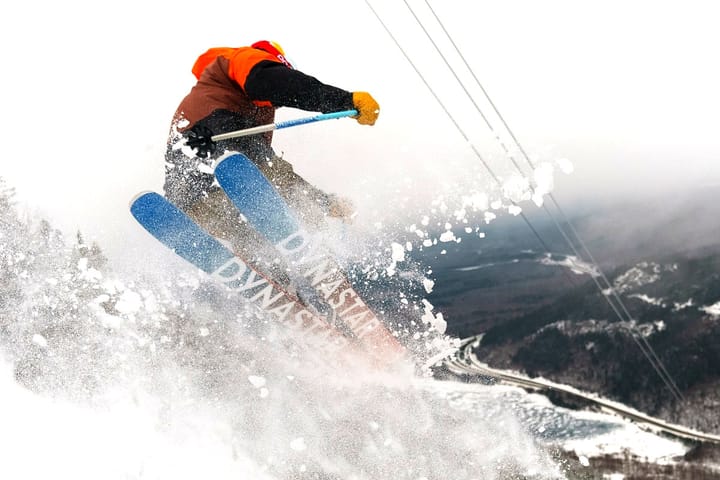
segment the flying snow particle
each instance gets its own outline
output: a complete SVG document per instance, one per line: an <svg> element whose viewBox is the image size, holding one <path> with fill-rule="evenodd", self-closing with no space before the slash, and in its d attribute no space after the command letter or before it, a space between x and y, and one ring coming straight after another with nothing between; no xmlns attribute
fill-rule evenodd
<svg viewBox="0 0 720 480"><path fill-rule="evenodd" d="M405 248L398 243L392 242L391 247L392 251L391 256L392 261L391 265L387 267L386 272L389 276L393 276L395 274L397 263L405 260Z"/></svg>
<svg viewBox="0 0 720 480"><path fill-rule="evenodd" d="M516 205L512 205L508 207L508 211L511 215L515 216L519 215L522 211L522 207Z"/></svg>
<svg viewBox="0 0 720 480"><path fill-rule="evenodd" d="M43 336L39 334L34 334L32 338L32 343L40 347L45 348L46 348L48 344L46 338Z"/></svg>
<svg viewBox="0 0 720 480"><path fill-rule="evenodd" d="M121 313L126 313L126 314L138 312L142 306L142 300L141 296L137 293L129 290L127 290L121 294L115 306L116 310Z"/></svg>
<svg viewBox="0 0 720 480"><path fill-rule="evenodd" d="M471 207L475 211L481 211L489 209L489 199L486 193L475 193L470 196L464 196L462 200L463 201L463 205Z"/></svg>
<svg viewBox="0 0 720 480"><path fill-rule="evenodd" d="M445 332L448 323L444 320L442 313L438 313L437 315L433 314L434 306L430 302L423 298L422 302L424 306L424 313L421 320L435 328L441 334Z"/></svg>
<svg viewBox="0 0 720 480"><path fill-rule="evenodd" d="M392 251L392 259L394 262L398 262L406 260L405 259L405 250L403 246L397 243L393 242L391 245Z"/></svg>
<svg viewBox="0 0 720 480"><path fill-rule="evenodd" d="M441 242L449 242L454 241L457 239L452 231L449 230L441 234L439 238Z"/></svg>
<svg viewBox="0 0 720 480"><path fill-rule="evenodd" d="M563 173L568 174L572 173L574 170L574 166L571 161L565 158L561 158L557 160L557 162L558 166Z"/></svg>
<svg viewBox="0 0 720 480"><path fill-rule="evenodd" d="M503 183L502 187L504 196L516 202L522 201L528 196L530 187L528 178L522 177L514 176Z"/></svg>
<svg viewBox="0 0 720 480"><path fill-rule="evenodd" d="M533 195L533 200L538 206L542 206L543 202L543 195L550 193L554 187L554 178L553 180L554 169L552 165L548 163L543 163L534 170L533 175L536 186Z"/></svg>
<svg viewBox="0 0 720 480"><path fill-rule="evenodd" d="M212 175L214 172L214 168L211 166L203 163L199 163L197 167L198 171L205 174Z"/></svg>
<svg viewBox="0 0 720 480"><path fill-rule="evenodd" d="M249 382L255 387L258 388L264 387L266 384L266 380L264 377L251 375L247 377Z"/></svg>
<svg viewBox="0 0 720 480"><path fill-rule="evenodd" d="M290 444L291 449L295 451L303 451L307 449L307 446L302 436L291 441Z"/></svg>
<svg viewBox="0 0 720 480"><path fill-rule="evenodd" d="M80 258L78 261L77 267L80 272L80 278L84 280L91 281L96 281L102 279L102 274L97 270L93 268L88 266L88 258Z"/></svg>

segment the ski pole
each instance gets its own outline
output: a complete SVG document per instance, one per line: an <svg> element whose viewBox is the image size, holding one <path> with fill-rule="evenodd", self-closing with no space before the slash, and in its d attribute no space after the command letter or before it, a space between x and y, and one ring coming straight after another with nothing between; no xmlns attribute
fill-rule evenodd
<svg viewBox="0 0 720 480"><path fill-rule="evenodd" d="M315 122L358 115L358 110L349 110L306 117L275 123L219 134L211 136L211 141L215 142L223 140L256 134Z"/></svg>

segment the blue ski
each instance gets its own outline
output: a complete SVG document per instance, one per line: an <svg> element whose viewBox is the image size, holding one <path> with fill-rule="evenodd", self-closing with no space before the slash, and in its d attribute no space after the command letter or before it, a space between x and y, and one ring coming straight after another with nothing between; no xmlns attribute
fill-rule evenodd
<svg viewBox="0 0 720 480"><path fill-rule="evenodd" d="M344 275L336 261L325 251L312 243L310 238L280 195L252 161L242 154L234 153L222 159L215 168L215 177L232 202L247 219L250 225L276 246L278 250L316 290L372 355L379 364L391 364L406 356L406 350L364 302Z"/></svg>
<svg viewBox="0 0 720 480"><path fill-rule="evenodd" d="M226 286L241 293L247 298L255 302L265 311L270 313L280 322L300 332L306 345L318 350L325 354L334 355L349 347L349 339L323 319L316 316L300 301L275 283L262 273L252 268L231 252L214 237L202 229L184 213L162 196L153 192L146 192L138 195L131 203L131 213L140 224L154 237L181 257Z"/></svg>

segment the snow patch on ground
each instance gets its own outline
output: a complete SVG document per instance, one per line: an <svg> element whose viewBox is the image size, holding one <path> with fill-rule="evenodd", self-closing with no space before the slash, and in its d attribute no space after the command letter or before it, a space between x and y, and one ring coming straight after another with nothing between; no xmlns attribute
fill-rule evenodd
<svg viewBox="0 0 720 480"><path fill-rule="evenodd" d="M720 317L720 302L718 302L714 304L709 306L702 307L701 310L710 315L713 317Z"/></svg>
<svg viewBox="0 0 720 480"><path fill-rule="evenodd" d="M673 308L674 311L679 311L687 308L691 308L694 304L694 302L692 298L691 298L686 301L687 302L679 303L675 302Z"/></svg>
<svg viewBox="0 0 720 480"><path fill-rule="evenodd" d="M564 445L564 449L589 457L594 457L604 455L620 455L628 453L644 458L649 462L659 464L672 462L674 458L683 456L689 450L682 442L665 438L643 430L631 423L617 420L618 428L609 433L601 434L590 438L576 439L569 441ZM610 422L614 421L606 415L602 417L593 417L600 414L595 414L591 412L576 412L576 418L595 419Z"/></svg>
<svg viewBox="0 0 720 480"><path fill-rule="evenodd" d="M569 269L574 273L580 275L587 274L596 277L601 274L595 266L582 260L575 256L566 256L561 260L554 259L551 254L547 253L540 261L541 264L551 266L561 266Z"/></svg>
<svg viewBox="0 0 720 480"><path fill-rule="evenodd" d="M560 446L563 450L573 452L580 458L590 458L606 454L613 455L621 455L628 453L646 458L649 462L662 463L672 462L674 458L684 455L689 449L681 441L669 439L639 428L636 424L613 415L595 412L572 410L555 406L543 395L529 393L518 387L500 385L486 386L486 385L436 381L430 387L440 389L447 397L452 399L451 405L455 408L472 412L480 416L486 415L490 416L499 415L498 409L512 409L518 419L522 422L525 429L537 432L541 442L550 446Z"/></svg>
<svg viewBox="0 0 720 480"><path fill-rule="evenodd" d="M615 290L619 293L624 293L656 282L660 280L662 272L674 272L679 267L675 264L663 265L653 262L641 262L636 265L617 277L613 283Z"/></svg>
<svg viewBox="0 0 720 480"><path fill-rule="evenodd" d="M636 298L648 304L660 307L664 307L666 306L662 298L656 298L643 294L632 294L627 297L630 298Z"/></svg>

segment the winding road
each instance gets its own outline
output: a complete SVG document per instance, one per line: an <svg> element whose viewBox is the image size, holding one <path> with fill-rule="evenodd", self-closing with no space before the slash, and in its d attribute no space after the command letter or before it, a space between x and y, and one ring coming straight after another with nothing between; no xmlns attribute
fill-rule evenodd
<svg viewBox="0 0 720 480"><path fill-rule="evenodd" d="M652 417L617 402L601 398L594 394L587 393L566 385L559 384L542 378L530 378L519 373L494 369L479 360L473 350L478 347L482 334L464 339L455 355L445 360L444 365L453 373L457 375L465 375L490 377L511 385L538 390L552 390L574 396L597 405L604 411L618 415L633 421L644 427L676 437L699 442L706 442L720 444L720 436L701 432L679 425L669 423L663 420Z"/></svg>

